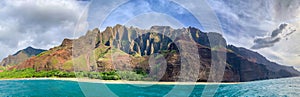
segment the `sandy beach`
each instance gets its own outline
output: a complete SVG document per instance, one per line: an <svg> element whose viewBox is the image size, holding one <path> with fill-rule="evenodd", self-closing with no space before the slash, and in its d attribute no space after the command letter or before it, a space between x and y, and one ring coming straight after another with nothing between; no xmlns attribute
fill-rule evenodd
<svg viewBox="0 0 300 97"><path fill-rule="evenodd" d="M95 83L112 84L149 84L166 85L212 85L229 84L241 84L241 82L230 82L226 83L216 82L163 82L147 81L135 81L119 80L103 80L97 79L81 78L14 78L12 79L0 79L0 81L3 80L56 80L69 81L84 82Z"/></svg>

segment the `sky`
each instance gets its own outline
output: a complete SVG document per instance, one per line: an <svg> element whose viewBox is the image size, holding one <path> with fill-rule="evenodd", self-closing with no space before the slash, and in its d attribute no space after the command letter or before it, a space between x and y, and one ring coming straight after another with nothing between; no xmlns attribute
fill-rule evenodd
<svg viewBox="0 0 300 97"><path fill-rule="evenodd" d="M167 25L175 28L179 28L191 26L196 27L204 31L221 33L226 39L228 44L232 44L236 46L247 48L260 53L272 61L285 65L291 66L300 69L300 46L298 45L300 41L300 0L188 0L190 1L182 0L0 0L0 46L0 59L5 57L29 46L37 48L47 49L59 45L64 38L75 38L79 36L84 35L87 30L97 28L103 30L108 26L113 26L116 24L120 24L128 26L133 26L145 29L149 29L153 25Z"/></svg>

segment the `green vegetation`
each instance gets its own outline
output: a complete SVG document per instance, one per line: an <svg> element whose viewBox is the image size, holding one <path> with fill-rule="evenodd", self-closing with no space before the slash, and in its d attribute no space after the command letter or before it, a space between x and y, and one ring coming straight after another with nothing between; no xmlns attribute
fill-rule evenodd
<svg viewBox="0 0 300 97"><path fill-rule="evenodd" d="M46 51L42 52L40 54L36 55L38 57L49 54L52 52L50 51Z"/></svg>
<svg viewBox="0 0 300 97"><path fill-rule="evenodd" d="M6 67L4 66L0 66L0 70L6 70Z"/></svg>
<svg viewBox="0 0 300 97"><path fill-rule="evenodd" d="M174 54L178 52L175 50L161 50L160 53L164 55L164 56L168 54Z"/></svg>
<svg viewBox="0 0 300 97"><path fill-rule="evenodd" d="M55 47L49 50L45 51L42 52L35 56L38 57L39 57L51 54L52 53L59 49L60 49L64 48L62 47L58 46L60 47Z"/></svg>
<svg viewBox="0 0 300 97"><path fill-rule="evenodd" d="M81 78L83 77L92 78L90 79L95 79L110 80L120 80L120 78L117 73L112 71L110 72L78 72L77 71L76 76Z"/></svg>
<svg viewBox="0 0 300 97"><path fill-rule="evenodd" d="M216 46L212 46L211 49L213 51L221 51L225 49L226 51L226 47L220 46L222 45L218 45Z"/></svg>
<svg viewBox="0 0 300 97"><path fill-rule="evenodd" d="M105 46L103 45L99 45L101 46L97 48L93 51L93 55L95 56L92 56L96 58L95 59L107 58L111 58L111 55L115 54L124 55L128 54L116 48L112 47Z"/></svg>
<svg viewBox="0 0 300 97"><path fill-rule="evenodd" d="M67 61L62 65L62 67L65 71L66 70L71 70L73 67L73 61L71 60Z"/></svg>
<svg viewBox="0 0 300 97"><path fill-rule="evenodd" d="M75 77L75 73L73 72L68 72L56 70L46 71L38 71L38 72L31 68L27 68L29 69L18 70L14 70L8 71L6 70L2 72L0 72L0 78L27 78L44 77L67 77L67 78L71 77Z"/></svg>
<svg viewBox="0 0 300 97"><path fill-rule="evenodd" d="M56 58L54 56L51 60L51 63L54 64L58 64L59 62L60 61Z"/></svg>
<svg viewBox="0 0 300 97"><path fill-rule="evenodd" d="M131 71L111 71L107 72L77 72L76 75L78 77L87 77L93 79L111 80L126 80L133 81L144 80L142 79L146 77L147 76L143 74L139 74L135 72Z"/></svg>
<svg viewBox="0 0 300 97"><path fill-rule="evenodd" d="M136 53L132 53L131 55L136 58L142 57L139 53L135 52Z"/></svg>
<svg viewBox="0 0 300 97"><path fill-rule="evenodd" d="M96 48L93 52L95 56L96 54L95 58L96 56L96 59L103 58L104 56L107 52L107 49L110 48L102 45L99 45L102 47Z"/></svg>
<svg viewBox="0 0 300 97"><path fill-rule="evenodd" d="M128 71L117 71L117 73L121 78L122 80L137 81L144 80L142 79L146 77L146 76L142 74L137 74L136 72Z"/></svg>
<svg viewBox="0 0 300 97"><path fill-rule="evenodd" d="M9 71L5 70L2 72L0 72L0 79L9 78L30 78L49 77L57 77L70 78L81 77L85 77L93 79L112 80L127 80L131 81L144 80L142 79L146 77L146 74L140 71L138 72L143 74L139 74L135 72L131 71L118 71L100 72L67 72L58 70L44 71L35 71L34 69L30 68L26 69L20 70L11 70Z"/></svg>

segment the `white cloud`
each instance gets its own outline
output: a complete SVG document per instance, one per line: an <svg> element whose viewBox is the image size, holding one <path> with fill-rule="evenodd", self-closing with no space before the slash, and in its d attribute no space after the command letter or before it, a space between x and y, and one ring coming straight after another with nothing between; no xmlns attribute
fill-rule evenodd
<svg viewBox="0 0 300 97"><path fill-rule="evenodd" d="M300 13L299 15L300 9L300 1L298 0L272 0L269 2L273 4L272 9L273 22L274 21L279 21L277 22L285 21L289 20L298 19L300 18Z"/></svg>
<svg viewBox="0 0 300 97"><path fill-rule="evenodd" d="M76 23L82 24L78 20L82 14L85 5L77 1L73 0L4 0L0 1L0 5L2 5L0 9L0 42L1 46L6 48L1 49L1 51L5 51L0 53L0 58L4 57L15 52L20 49L26 48L27 46L31 46L39 48L47 49L56 45L59 45L64 38L70 38L74 37L73 33Z"/></svg>
<svg viewBox="0 0 300 97"><path fill-rule="evenodd" d="M114 1L110 0L92 0L92 1L89 6L89 10L87 18L88 19L89 29L93 29L99 27L100 27L101 30L104 30L105 27L109 25L103 25L104 20L105 20L112 11L124 3L125 3L129 0L112 0ZM114 23L113 25L115 25ZM102 6L99 6L100 5Z"/></svg>
<svg viewBox="0 0 300 97"><path fill-rule="evenodd" d="M271 60L282 64L287 65L299 67L300 62L299 54L300 53L298 49L300 48L299 43L300 32L298 31L300 27L293 23L299 22L300 14L300 7L299 9L300 1L298 0L238 0L226 0L226 2L223 0L208 0L209 4L210 4L212 9L217 13L219 19L222 24L223 30L225 31L224 35L227 40L229 44L233 44L239 46L249 48L254 45L253 40L258 37L264 37L271 34L274 29L278 28L278 24L279 25L283 23L287 23L293 25L297 30L294 34L286 36L280 36L282 37L281 41L276 44L273 44L273 47L256 50L257 51Z"/></svg>
<svg viewBox="0 0 300 97"><path fill-rule="evenodd" d="M298 70L300 70L300 50L299 41L300 43L300 31L296 31L295 33L291 35L286 37L281 41L279 42L271 48L267 48L259 50L259 52L269 57L269 59L270 59L276 62L280 63L284 65L294 66L297 67ZM290 23L290 24L295 26L295 28L300 28L300 21L294 21L294 23Z"/></svg>
<svg viewBox="0 0 300 97"><path fill-rule="evenodd" d="M158 13L152 12L150 13L148 13L137 16L131 20L130 20L124 25L128 26L132 26L144 29L151 29L149 28L155 25L162 26L171 26L173 28L180 28L184 27L183 24L182 24L178 21L172 17L165 14Z"/></svg>
<svg viewBox="0 0 300 97"><path fill-rule="evenodd" d="M111 13L107 13L108 15L107 17L103 18L103 22L101 22L101 26L100 29L103 29L107 27L108 26L113 26L117 24L122 24L128 21L128 19L130 19L140 13L149 12L151 11L151 9L148 2L147 1L139 0L138 0L134 2L130 1L131 2L124 2L128 0L123 0L123 2L123 3L119 3L120 4L119 6L115 6L117 3L112 3L115 5L111 5L115 7L116 8L111 7L111 9L106 9L111 11Z"/></svg>

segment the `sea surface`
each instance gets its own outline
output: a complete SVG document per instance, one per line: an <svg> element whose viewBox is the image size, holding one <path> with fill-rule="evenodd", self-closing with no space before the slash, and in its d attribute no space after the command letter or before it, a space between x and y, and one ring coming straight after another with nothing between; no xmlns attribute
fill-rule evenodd
<svg viewBox="0 0 300 97"><path fill-rule="evenodd" d="M82 97L86 96L99 97L111 97L115 96L126 97L159 97L163 96L178 97L182 97L186 96L193 97L205 96L222 97L226 96L230 97L243 96L260 96L283 97L300 97L300 77L293 78L275 79L261 81L247 82L238 84L208 85L150 85L128 84L110 84L96 83L78 82L72 81L50 80L4 80L0 81L0 97L15 96L26 96L59 97Z"/></svg>

